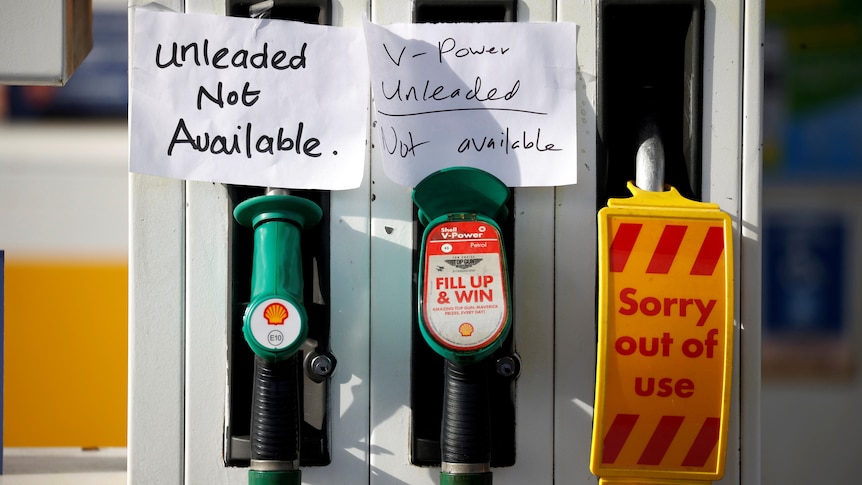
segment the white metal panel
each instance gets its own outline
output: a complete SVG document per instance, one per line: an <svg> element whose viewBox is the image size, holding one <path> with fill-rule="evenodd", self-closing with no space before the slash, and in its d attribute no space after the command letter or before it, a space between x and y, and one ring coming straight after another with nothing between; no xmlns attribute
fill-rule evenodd
<svg viewBox="0 0 862 485"><path fill-rule="evenodd" d="M129 174L129 307L128 462L127 479L129 484L157 483L166 485L181 484L183 475L184 339L184 266L185 213L182 209L185 203L184 182L136 174ZM181 0L163 2L168 6L180 10ZM130 53L133 46L133 22L130 18ZM146 0L131 0L130 6L143 5ZM130 72L130 83L134 74Z"/></svg>
<svg viewBox="0 0 862 485"><path fill-rule="evenodd" d="M514 246L512 299L513 303L514 346L521 359L521 373L515 384L515 444L516 460L514 466L493 469L495 483L506 484L541 483L553 483L554 467L553 447L554 383L554 273L555 269L554 236L555 189L551 187L514 189ZM518 3L517 22L549 22L554 20L554 2L549 0L533 0Z"/></svg>
<svg viewBox="0 0 862 485"><path fill-rule="evenodd" d="M408 436L410 413L409 407L411 320L412 308L411 280L414 230L410 189L393 183L385 174L379 150L374 148L380 143L378 133L372 125L371 177L372 185L371 228L371 272L370 433L370 483L375 485L408 483L412 485L434 484L437 473L431 469L412 467L409 463ZM403 0L374 0L371 4L371 21L382 25L410 21L412 13L412 2Z"/></svg>
<svg viewBox="0 0 862 485"><path fill-rule="evenodd" d="M184 212L178 209L184 205L185 194L183 182L135 174L129 176L130 195L129 318L128 480L130 484L155 483L170 485L182 483L183 464L184 332Z"/></svg>
<svg viewBox="0 0 862 485"><path fill-rule="evenodd" d="M762 126L764 61L763 54L764 28L764 0L750 0L745 2L743 24L744 34L743 45L742 172L740 192L742 198L741 202L740 275L738 279L740 287L740 429L740 485L759 485L761 481L761 365L762 247Z"/></svg>
<svg viewBox="0 0 862 485"><path fill-rule="evenodd" d="M370 442L369 416L370 394L370 280L370 217L371 209L370 142L363 157L364 173L362 184L358 189L330 192L330 203L330 345L338 365L331 379L331 394L330 398L331 428L330 443L332 462L328 467L303 468L303 481L310 484L347 483L368 483L370 468L369 450ZM361 21L368 13L368 4L364 1L345 0L341 2L333 2L333 25L361 28Z"/></svg>
<svg viewBox="0 0 862 485"><path fill-rule="evenodd" d="M409 483L415 485L434 483L432 470L410 467L408 452L411 319L413 310L411 287L413 241L415 228L412 222L412 205L409 188L396 185L385 176L379 154L373 147L380 142L377 133L372 129L371 179L372 183L371 228L371 276L370 389L370 483L377 484Z"/></svg>
<svg viewBox="0 0 862 485"><path fill-rule="evenodd" d="M185 314L185 407L184 472L186 484L204 483L213 485L246 482L247 469L225 467L223 459L226 384L227 380L227 329L230 322L230 312L227 306L229 299L229 262L228 235L231 215L228 210L228 197L225 185L201 182L188 182L186 206L187 233L185 247L186 255Z"/></svg>
<svg viewBox="0 0 862 485"><path fill-rule="evenodd" d="M187 265L185 290L186 296L185 320L186 344L185 379L186 397L184 431L184 484L206 483L213 485L247 482L247 468L229 468L224 465L224 429L227 374L227 327L230 323L229 298L229 266L228 231L230 219L227 191L224 185L200 182L187 182L187 205L179 210L186 210L187 232L185 248ZM185 13L224 14L224 2L201 0L185 0Z"/></svg>
<svg viewBox="0 0 862 485"><path fill-rule="evenodd" d="M734 222L733 244L736 249L734 256L734 274L741 275L740 259L741 221L742 131L742 65L743 13L742 4L729 2L717 3L705 2L703 109L703 166L702 197L704 201L718 203L721 209L729 214ZM724 478L716 484L738 484L740 479L740 385L741 371L740 350L743 346L740 329L740 310L741 294L738 275L734 290L734 348L731 396L731 417L728 427L727 452Z"/></svg>
<svg viewBox="0 0 862 485"><path fill-rule="evenodd" d="M555 390L554 439L555 483L568 484L598 483L589 468L595 382L596 352L596 246L597 242L596 203L596 129L597 60L596 56L597 2L562 1L558 2L558 20L578 24L578 70L577 87L578 117L577 133L578 139L578 185L557 188L555 302Z"/></svg>
<svg viewBox="0 0 862 485"><path fill-rule="evenodd" d="M226 0L185 0L185 13L208 14L225 15L226 11Z"/></svg>
<svg viewBox="0 0 862 485"><path fill-rule="evenodd" d="M332 192L330 203L332 216L330 228L331 239L330 254L330 345L338 365L331 379L330 414L332 462L327 467L303 468L303 481L312 484L341 483L366 483L369 472L369 427L370 373L369 369L370 329L370 279L369 256L370 252L369 229L370 180L367 168L361 188L352 191Z"/></svg>
<svg viewBox="0 0 862 485"><path fill-rule="evenodd" d="M515 223L512 297L513 305L514 345L521 359L521 373L516 382L515 415L516 461L514 466L493 469L495 482L504 484L553 483L553 469L554 397L553 381L554 367L554 188L523 188L515 190Z"/></svg>

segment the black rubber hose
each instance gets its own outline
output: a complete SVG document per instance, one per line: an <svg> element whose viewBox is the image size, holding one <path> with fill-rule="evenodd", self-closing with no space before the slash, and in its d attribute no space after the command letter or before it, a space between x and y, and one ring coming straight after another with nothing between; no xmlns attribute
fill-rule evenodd
<svg viewBox="0 0 862 485"><path fill-rule="evenodd" d="M441 430L441 458L444 463L488 463L490 459L490 421L488 397L488 384L485 360L471 364L462 364L446 360L444 370L443 412Z"/></svg>
<svg viewBox="0 0 862 485"><path fill-rule="evenodd" d="M251 453L251 460L290 461L299 460L299 412L300 408L299 397L299 377L298 352L287 359L277 362L268 361L255 355L250 439Z"/></svg>

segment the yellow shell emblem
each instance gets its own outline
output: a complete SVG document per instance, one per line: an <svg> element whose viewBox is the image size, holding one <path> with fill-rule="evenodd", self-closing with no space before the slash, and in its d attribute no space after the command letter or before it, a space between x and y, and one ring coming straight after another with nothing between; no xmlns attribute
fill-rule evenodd
<svg viewBox="0 0 862 485"><path fill-rule="evenodd" d="M269 325L283 325L285 320L288 318L288 312L285 306L280 303L270 303L265 309L263 315Z"/></svg>
<svg viewBox="0 0 862 485"><path fill-rule="evenodd" d="M468 323L464 322L466 323L462 323L459 327L459 332L461 336L466 337L470 336L473 334L474 328L472 324Z"/></svg>

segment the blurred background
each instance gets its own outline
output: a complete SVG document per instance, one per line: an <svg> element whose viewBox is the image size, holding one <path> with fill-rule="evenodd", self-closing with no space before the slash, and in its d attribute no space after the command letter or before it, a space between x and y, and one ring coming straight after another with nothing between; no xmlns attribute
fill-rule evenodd
<svg viewBox="0 0 862 485"><path fill-rule="evenodd" d="M128 88L128 39L126 0L93 0L93 50L64 87L0 86L0 247L5 257L5 359L0 360L4 373L2 437L7 453L3 468L7 474L22 468L31 472L66 466L85 450L88 456L108 457L106 467L123 470L126 441L127 333L128 157L127 110ZM30 447L69 448L78 452L34 463L14 452Z"/></svg>
<svg viewBox="0 0 862 485"><path fill-rule="evenodd" d="M862 379L859 372L862 326L862 116L862 2L855 0L766 0L766 16L763 131L764 188L763 193L763 306L762 463L764 484L857 483L862 472L862 414Z"/></svg>
<svg viewBox="0 0 862 485"><path fill-rule="evenodd" d="M5 373L3 439L8 454L31 447L111 451L90 466L123 469L126 434L128 248L127 17L125 0L94 0L94 48L64 88L0 86L0 244L5 260L5 357L0 364ZM862 473L862 378L859 371L862 328L862 2L857 0L766 0L763 136L763 302L762 471L764 484L854 483ZM23 456L5 463L6 473L32 468Z"/></svg>

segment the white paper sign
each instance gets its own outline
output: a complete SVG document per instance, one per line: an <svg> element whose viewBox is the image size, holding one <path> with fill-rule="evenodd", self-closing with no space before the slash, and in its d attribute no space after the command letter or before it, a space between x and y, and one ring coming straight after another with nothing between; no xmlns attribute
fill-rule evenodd
<svg viewBox="0 0 862 485"><path fill-rule="evenodd" d="M430 173L450 166L468 166L491 172L509 186L549 186L575 184L577 171L576 114L576 25L564 23L398 24L384 27L365 22L365 31L374 101L376 148L381 151L387 175L401 185L414 186Z"/></svg>
<svg viewBox="0 0 862 485"><path fill-rule="evenodd" d="M135 13L130 126L130 171L183 179L261 186L313 189L348 189L360 186L365 162L368 115L368 68L361 30L311 25L296 22L150 11L138 8Z"/></svg>

